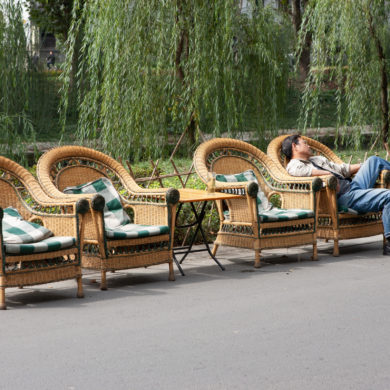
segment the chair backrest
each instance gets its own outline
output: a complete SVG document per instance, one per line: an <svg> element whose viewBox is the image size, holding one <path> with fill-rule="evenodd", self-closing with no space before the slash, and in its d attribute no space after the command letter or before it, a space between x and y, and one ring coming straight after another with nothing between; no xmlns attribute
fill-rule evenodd
<svg viewBox="0 0 390 390"><path fill-rule="evenodd" d="M268 156L270 156L272 160L278 164L279 168L284 170L288 162L285 156L282 152L282 144L285 138L286 138L290 135L282 135L272 140L268 146L267 151ZM318 155L326 157L329 160L334 162L338 164L342 164L343 162L333 151L323 144L311 138L302 135L301 137L306 141L312 150L314 155Z"/></svg>
<svg viewBox="0 0 390 390"><path fill-rule="evenodd" d="M288 162L282 151L282 142L290 135L282 135L272 140L268 146L267 153L279 168L281 170L287 175L289 175L285 168ZM333 151L323 144L311 138L305 136L301 136L308 144L312 150L314 155L318 155L323 156L332 161L338 164L342 164L343 162ZM323 189L319 200L319 214L327 214L332 213L335 215L337 211L336 198L336 193L329 193Z"/></svg>
<svg viewBox="0 0 390 390"><path fill-rule="evenodd" d="M67 187L80 185L97 179L101 177L106 177L111 181L118 192L125 187L127 190L137 192L141 190L134 180L122 165L108 155L90 148L79 146L64 146L54 148L42 155L37 164L37 176L42 186L49 196L60 197L63 190Z"/></svg>
<svg viewBox="0 0 390 390"><path fill-rule="evenodd" d="M43 206L37 203L45 202L52 203L52 201L44 192L35 178L27 169L15 162L3 156L0 156L0 207L5 208L11 206L17 209L23 218L27 220L31 218L32 214L29 210L41 207Z"/></svg>
<svg viewBox="0 0 390 390"><path fill-rule="evenodd" d="M235 174L243 172L249 169L253 170L262 189L267 195L273 191L271 187L275 173L277 174L279 170L271 159L259 149L248 143L239 140L227 138L215 138L205 142L198 147L194 155L194 166L197 173L203 182L207 183L208 173L213 172L220 174Z"/></svg>

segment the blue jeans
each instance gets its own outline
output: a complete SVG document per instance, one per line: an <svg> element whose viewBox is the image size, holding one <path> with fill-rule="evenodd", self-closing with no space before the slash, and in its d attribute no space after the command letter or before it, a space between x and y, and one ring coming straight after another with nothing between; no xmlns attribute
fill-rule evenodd
<svg viewBox="0 0 390 390"><path fill-rule="evenodd" d="M378 177L383 169L390 170L390 162L376 156L372 156L366 160L357 173L351 183L350 190L338 198L338 204L355 210L360 213L373 212L382 211L382 219L385 237L390 237L390 190L387 189L373 188Z"/></svg>

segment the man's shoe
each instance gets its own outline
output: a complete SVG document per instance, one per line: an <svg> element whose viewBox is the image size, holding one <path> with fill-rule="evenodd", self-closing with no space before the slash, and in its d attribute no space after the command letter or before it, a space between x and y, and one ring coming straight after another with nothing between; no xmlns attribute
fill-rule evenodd
<svg viewBox="0 0 390 390"><path fill-rule="evenodd" d="M385 255L390 256L390 242L386 242L383 247L383 255Z"/></svg>

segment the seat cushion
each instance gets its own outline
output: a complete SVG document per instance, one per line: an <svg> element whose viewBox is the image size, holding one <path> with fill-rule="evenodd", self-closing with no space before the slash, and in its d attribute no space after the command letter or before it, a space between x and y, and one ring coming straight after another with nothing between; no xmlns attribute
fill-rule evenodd
<svg viewBox="0 0 390 390"><path fill-rule="evenodd" d="M3 243L6 244L25 244L39 241L48 238L54 234L48 229L38 224L24 220L16 209L12 207L4 208L4 216L2 221Z"/></svg>
<svg viewBox="0 0 390 390"><path fill-rule="evenodd" d="M257 204L259 217L262 222L271 222L293 220L314 217L314 211L307 209L282 209L274 207L272 205L268 200L266 196L259 186L259 189L257 195ZM253 181L259 183L253 170L248 170L242 173L227 175L222 175L220 174L216 175L216 180L224 182L238 182Z"/></svg>
<svg viewBox="0 0 390 390"><path fill-rule="evenodd" d="M347 207L346 206L338 205L338 212L341 213L348 213L356 215L360 214L355 210Z"/></svg>
<svg viewBox="0 0 390 390"><path fill-rule="evenodd" d="M104 221L106 229L114 229L120 226L130 223L130 219L129 217L123 208L120 197L118 193L109 179L103 177L93 181L81 185L65 188L63 192L69 194L97 193L103 196L105 200L104 217Z"/></svg>
<svg viewBox="0 0 390 390"><path fill-rule="evenodd" d="M54 251L61 249L65 249L71 247L75 245L76 241L74 237L66 236L56 236L47 238L38 242L25 244L5 244L5 249L6 253L13 254L27 254L47 252Z"/></svg>
<svg viewBox="0 0 390 390"><path fill-rule="evenodd" d="M273 208L270 210L259 213L260 220L263 222L275 222L291 220L302 219L314 217L314 211L310 210L302 209L287 209Z"/></svg>
<svg viewBox="0 0 390 390"><path fill-rule="evenodd" d="M106 237L115 239L136 238L141 238L150 236L154 236L164 234L169 234L169 227L163 225L159 226L155 226L132 224L125 224L127 225L120 226L114 229L106 229Z"/></svg>

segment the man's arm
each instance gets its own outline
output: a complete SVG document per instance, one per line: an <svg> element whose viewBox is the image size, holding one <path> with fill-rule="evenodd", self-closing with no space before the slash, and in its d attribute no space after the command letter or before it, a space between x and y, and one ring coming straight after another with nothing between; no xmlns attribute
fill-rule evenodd
<svg viewBox="0 0 390 390"><path fill-rule="evenodd" d="M351 164L350 167L350 174L352 175L358 172L360 168L361 164Z"/></svg>
<svg viewBox="0 0 390 390"><path fill-rule="evenodd" d="M331 172L319 169L313 168L311 172L311 176L318 176L329 175L333 174Z"/></svg>

